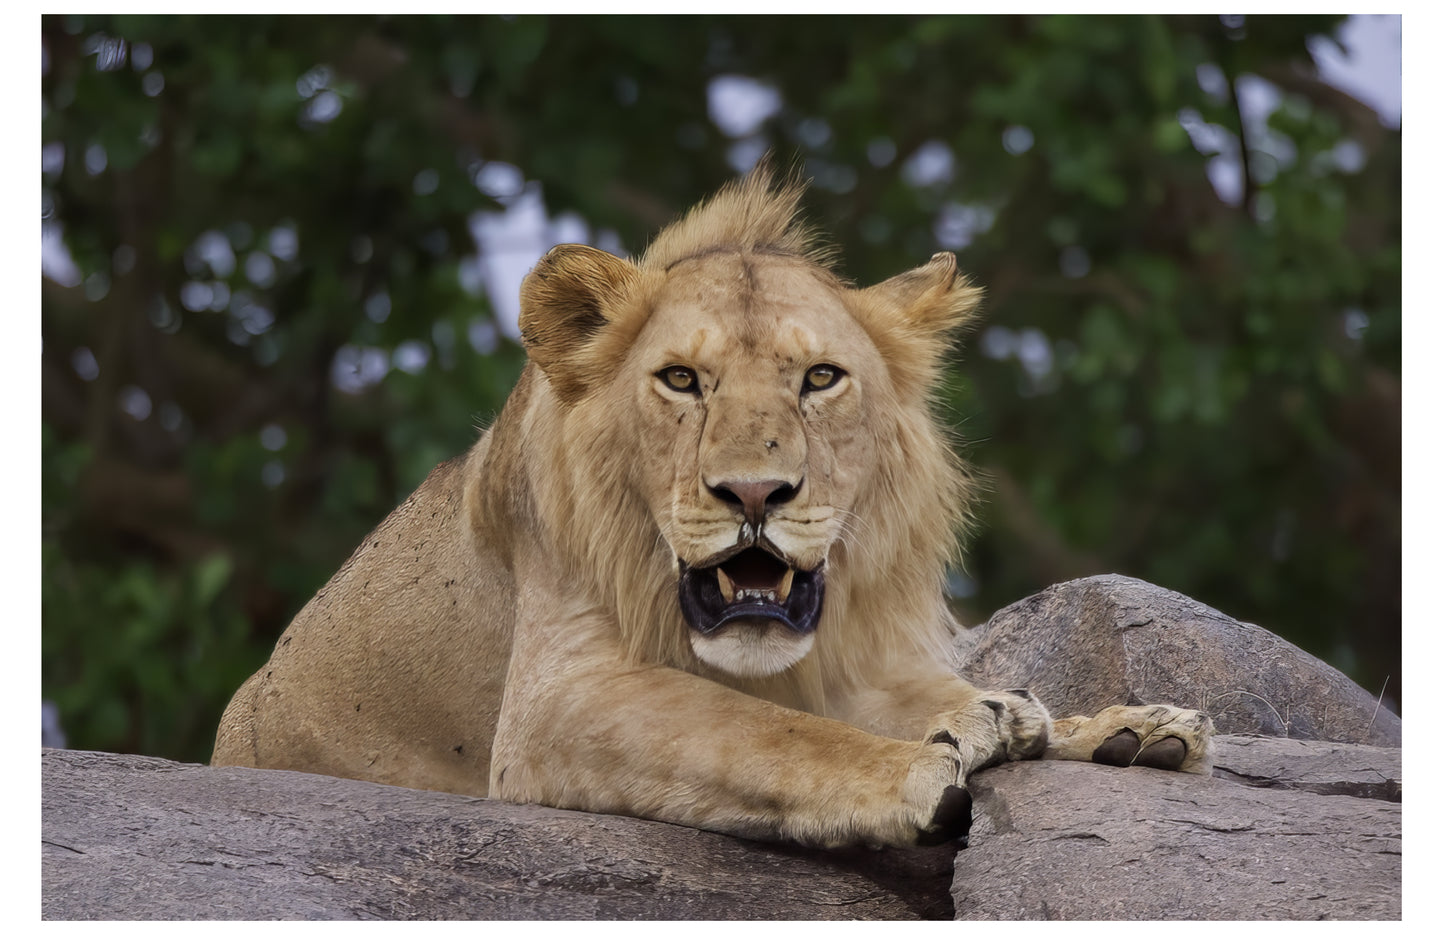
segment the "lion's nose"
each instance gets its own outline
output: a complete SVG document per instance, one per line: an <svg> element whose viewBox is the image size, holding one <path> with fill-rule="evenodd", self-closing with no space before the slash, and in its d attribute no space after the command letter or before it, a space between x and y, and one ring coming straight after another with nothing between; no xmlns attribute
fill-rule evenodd
<svg viewBox="0 0 1445 935"><path fill-rule="evenodd" d="M774 508L793 499L801 486L801 481L797 484L779 480L763 480L759 481L728 481L708 485L708 489L721 500L741 507L745 522L758 527L767 514Z"/></svg>

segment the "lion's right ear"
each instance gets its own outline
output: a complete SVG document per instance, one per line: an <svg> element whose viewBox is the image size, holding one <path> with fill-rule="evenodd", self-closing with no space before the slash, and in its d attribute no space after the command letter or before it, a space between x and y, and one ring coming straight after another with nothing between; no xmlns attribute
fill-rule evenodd
<svg viewBox="0 0 1445 935"><path fill-rule="evenodd" d="M519 323L523 344L530 358L542 369L562 401L569 404L582 394L592 382L594 362L587 352L594 339L620 313L640 274L634 263L598 249L580 244L565 244L554 247L543 256L522 282Z"/></svg>

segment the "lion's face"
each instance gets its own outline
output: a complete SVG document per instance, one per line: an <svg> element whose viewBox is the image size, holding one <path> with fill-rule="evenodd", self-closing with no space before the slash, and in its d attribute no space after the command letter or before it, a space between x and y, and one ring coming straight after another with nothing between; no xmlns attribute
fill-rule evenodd
<svg viewBox="0 0 1445 935"><path fill-rule="evenodd" d="M754 678L780 673L808 654L819 628L854 618L893 614L931 628L940 621L942 572L961 518L964 478L934 423L927 403L952 331L969 317L979 298L948 253L872 287L855 289L832 276L792 221L801 186L769 191L766 173L753 173L661 233L638 263L577 244L553 248L524 280L520 324L528 353L550 389L536 417L551 427L543 524L604 604L610 604L631 653L681 664L681 627L697 659L735 676ZM828 635L825 654L839 645Z"/></svg>
<svg viewBox="0 0 1445 935"><path fill-rule="evenodd" d="M877 349L845 305L842 292L812 266L794 258L715 253L683 261L670 272L622 372L642 444L637 456L641 492L679 568L678 596L694 650L704 662L736 675L755 677L782 671L809 652L825 599L829 552L845 532L861 482L872 475L877 459L875 438L870 432L870 396L886 390L887 370Z"/></svg>

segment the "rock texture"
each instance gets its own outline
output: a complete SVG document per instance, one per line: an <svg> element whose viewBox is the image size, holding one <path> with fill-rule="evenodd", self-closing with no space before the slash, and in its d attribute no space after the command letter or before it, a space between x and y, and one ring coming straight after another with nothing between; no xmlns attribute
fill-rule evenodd
<svg viewBox="0 0 1445 935"><path fill-rule="evenodd" d="M1164 703L1208 712L1220 733L1400 746L1401 719L1335 669L1258 626L1240 622L1183 595L1131 578L1108 574L1059 584L996 612L985 625L964 635L957 644L960 675L983 687L1032 689L1055 717L1089 714L1113 704Z"/></svg>
<svg viewBox="0 0 1445 935"><path fill-rule="evenodd" d="M1400 749L1258 737L1223 736L1216 738L1215 777L1257 787L1308 792L1324 795L1342 795L1398 803L1402 801L1401 773L1402 758Z"/></svg>
<svg viewBox="0 0 1445 935"><path fill-rule="evenodd" d="M969 782L976 801L971 846L958 855L953 892L958 919L1187 920L1236 920L1399 919L1401 914L1401 815L1397 750L1261 738L1221 738L1217 755L1223 765L1215 778L1140 769L1100 769L1092 764L1064 762L1010 764L976 774ZM1365 798L1342 793L1347 789L1366 791Z"/></svg>
<svg viewBox="0 0 1445 935"><path fill-rule="evenodd" d="M763 844L656 822L563 811L293 772L187 765L145 757L45 749L42 756L42 919L938 919L951 917L950 885L955 847L883 852L856 850L827 853Z"/></svg>
<svg viewBox="0 0 1445 935"><path fill-rule="evenodd" d="M1401 757L1398 719L1338 672L1269 634L1183 597L1128 578L1109 576L1062 584L1004 610L959 642L961 669L987 687L1031 686L1059 717L1125 702L1165 702L1207 709L1220 729L1214 777L1056 761L1013 763L972 776L975 822L968 848L825 852L756 843L655 822L554 810L298 773L186 765L144 757L50 750L42 754L42 917L46 919L1096 919L1397 919L1401 912Z"/></svg>

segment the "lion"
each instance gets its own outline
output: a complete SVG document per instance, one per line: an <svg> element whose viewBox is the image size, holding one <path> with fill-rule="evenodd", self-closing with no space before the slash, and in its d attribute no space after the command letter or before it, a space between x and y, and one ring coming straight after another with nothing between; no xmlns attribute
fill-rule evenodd
<svg viewBox="0 0 1445 935"><path fill-rule="evenodd" d="M212 764L295 770L570 809L644 817L745 837L824 847L931 845L960 839L972 818L967 775L1001 761L1045 757L1207 772L1212 728L1204 714L1166 706L1128 706L1055 722L1030 690L982 690L961 680L948 665L953 623L943 588L976 487L933 412L933 395L955 333L973 317L981 296L947 252L878 285L857 289L832 270L828 251L797 217L805 182L759 169L727 186L660 233L637 262L583 245L559 245L543 256L521 285L520 333L529 359L502 412L466 455L443 464L373 531L282 634L269 661L240 687L221 719Z"/></svg>

